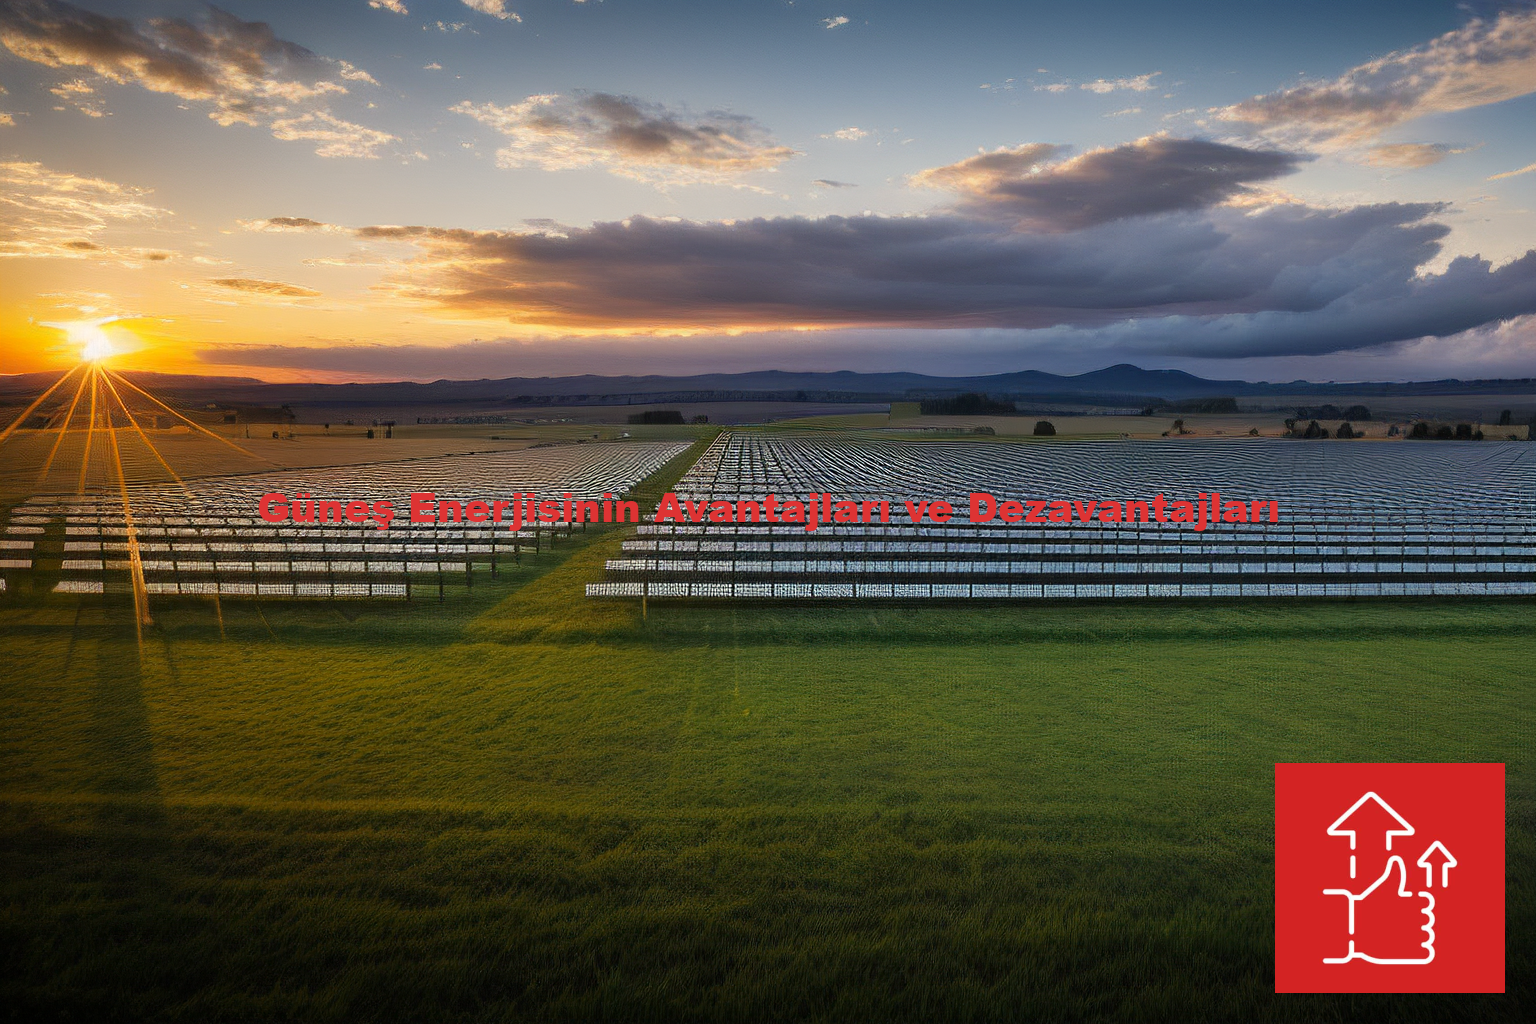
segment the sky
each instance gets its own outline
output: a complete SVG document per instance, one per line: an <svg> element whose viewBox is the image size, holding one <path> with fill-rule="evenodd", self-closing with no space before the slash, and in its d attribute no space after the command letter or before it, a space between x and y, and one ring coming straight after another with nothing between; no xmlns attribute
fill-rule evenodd
<svg viewBox="0 0 1536 1024"><path fill-rule="evenodd" d="M785 370L901 370L954 375L1037 369L1074 374L1121 362L1257 381L1536 377L1536 2L1366 2L897 2L889 0L328 0L324 3L0 0L0 374L59 369L107 351L118 368L319 381Z"/></svg>

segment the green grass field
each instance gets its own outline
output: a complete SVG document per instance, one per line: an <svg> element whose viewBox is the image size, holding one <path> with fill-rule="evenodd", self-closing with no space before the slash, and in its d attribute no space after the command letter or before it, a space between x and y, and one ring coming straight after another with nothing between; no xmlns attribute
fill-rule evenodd
<svg viewBox="0 0 1536 1024"><path fill-rule="evenodd" d="M588 602L579 595L619 537L584 538L440 605L224 604L224 636L210 604L159 600L140 661L127 601L10 598L0 606L0 900L1 1006L8 1019L818 1019L1519 1020L1530 1010L1536 909L1536 635L1531 602L1325 602L1028 607L714 607ZM1492 760L1509 762L1509 996L1283 998L1272 995L1272 764L1284 760Z"/></svg>

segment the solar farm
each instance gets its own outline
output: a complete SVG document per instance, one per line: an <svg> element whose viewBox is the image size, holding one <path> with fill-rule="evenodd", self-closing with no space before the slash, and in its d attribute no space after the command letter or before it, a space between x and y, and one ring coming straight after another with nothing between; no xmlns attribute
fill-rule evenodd
<svg viewBox="0 0 1536 1024"><path fill-rule="evenodd" d="M1273 786L1276 761L1483 761L1509 764L1509 877L1529 878L1536 860L1529 736L1536 723L1532 598L1503 596L1531 582L1531 446L1334 442L954 442L780 428L572 443L551 430L522 450L487 452L466 432L461 454L126 486L151 620L136 619L121 487L22 500L0 519L0 682L0 928L10 956L0 991L18 1019L175 1019L941 1019L968 1020L1124 1020L1122 991L1167 1005L1162 1020L1524 1020L1516 1000L1535 975L1526 947L1510 944L1512 997L1448 997L1425 1012L1420 997L1364 996L1353 1018L1328 998L1273 995ZM1002 498L1190 496L1208 490L1281 501L1281 522L1192 530L1159 523L911 526L899 503L988 491ZM639 525L585 530L567 525L267 523L255 511L263 493L402 503L418 490L449 498L626 494L646 511ZM891 523L650 525L651 501L668 490L693 501L827 493L893 502ZM1529 934L1536 918L1528 887L1510 886L1510 933ZM1231 600L1252 595L1389 593L1395 600Z"/></svg>
<svg viewBox="0 0 1536 1024"><path fill-rule="evenodd" d="M588 586L588 596L715 599L1007 599L1342 597L1536 594L1536 450L1529 445L1280 443L1257 441L1195 442L945 443L856 438L825 439L736 432L721 435L675 488L681 499L738 501L826 492L852 500L947 499L959 512L949 524L912 523L898 513L887 523L823 523L812 533L797 523L664 523L642 526L620 556L606 561L606 579ZM990 492L1002 498L1181 497L1212 491L1243 500L1279 500L1279 522L1220 523L1200 532L1172 522L1081 522L1035 525L966 521L970 492Z"/></svg>
<svg viewBox="0 0 1536 1024"><path fill-rule="evenodd" d="M391 501L403 511L412 491L433 491L443 498L462 500L509 497L515 492L570 493L581 499L624 494L690 446L686 441L553 446L516 451L197 480L182 488L167 485L133 490L128 498L147 593L295 599L409 598L425 589L439 598L448 576L472 586L476 567L492 572L572 530L571 524L529 524L514 533L506 524L442 523L392 526L385 531L371 525L268 523L256 516L262 494L312 492L317 499ZM59 573L51 588L56 593L98 594L129 591L129 528L119 496L35 497L14 508L0 533L0 573L32 573L38 562L58 559Z"/></svg>

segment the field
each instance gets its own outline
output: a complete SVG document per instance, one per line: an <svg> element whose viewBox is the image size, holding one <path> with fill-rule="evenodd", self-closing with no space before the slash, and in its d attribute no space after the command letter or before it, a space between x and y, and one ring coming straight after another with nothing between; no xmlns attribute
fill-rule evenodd
<svg viewBox="0 0 1536 1024"><path fill-rule="evenodd" d="M621 539L616 533L586 537L441 605L224 604L222 629L211 607L186 598L160 602L140 661L125 603L55 596L0 604L0 893L1 1001L10 1019L818 1019L1518 1020L1529 1010L1536 911L1536 667L1531 602L1297 602L1211 606L746 608L584 602L579 595ZM1501 760L1509 762L1509 996L1282 998L1272 995L1272 779L1275 760Z"/></svg>

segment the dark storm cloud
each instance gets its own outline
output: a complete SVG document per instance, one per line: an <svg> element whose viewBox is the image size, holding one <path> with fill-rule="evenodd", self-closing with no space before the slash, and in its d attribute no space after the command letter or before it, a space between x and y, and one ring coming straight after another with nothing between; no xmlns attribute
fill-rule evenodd
<svg viewBox="0 0 1536 1024"><path fill-rule="evenodd" d="M1082 345L1113 338L1127 350L1217 357L1336 351L1459 331L1536 311L1536 254L1497 269L1477 258L1455 260L1443 274L1420 274L1438 255L1449 228L1435 221L1443 205L1387 203L1330 210L1250 192L1251 184L1295 169L1295 155L1190 140L1148 139L1060 161L1058 147L1043 144L998 151L923 173L921 182L961 193L958 205L923 216L785 217L706 223L636 217L620 222L525 232L475 231L424 226L374 226L354 231L359 240L407 244L380 291L455 315L496 318L544 331L714 332L838 328L1002 329Z"/></svg>
<svg viewBox="0 0 1536 1024"><path fill-rule="evenodd" d="M1447 229L1424 220L1437 206L1388 204L1337 211L1284 205L1257 214L1231 209L1114 222L1078 232L1026 233L962 216L782 218L706 224L640 218L541 235L404 227L362 228L360 237L413 242L422 249L420 264L432 268L431 296L456 311L508 316L513 322L572 328L620 326L682 328L813 325L1038 327L1154 315L1316 310L1360 290L1401 288L1436 251Z"/></svg>
<svg viewBox="0 0 1536 1024"><path fill-rule="evenodd" d="M1059 147L1037 144L982 154L952 165L926 170L913 177L914 184L958 192L960 209L986 216L1011 218L1021 227L1036 231L1071 231L1124 218L1209 207L1252 192L1251 184L1279 178L1296 170L1306 157L1284 152L1249 149L1202 140L1150 137L1117 147L1094 150L1057 163L1045 163L1060 152Z"/></svg>

